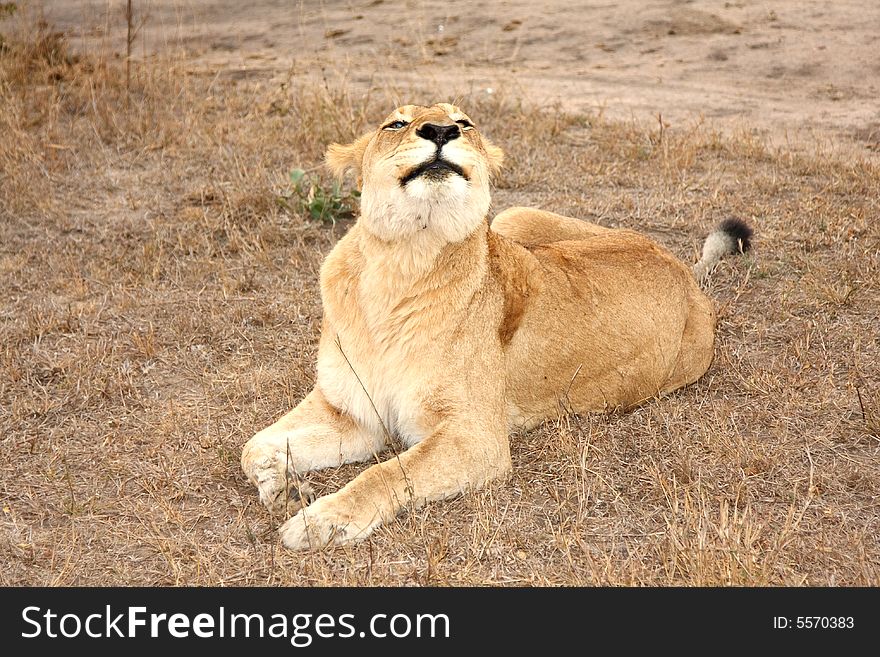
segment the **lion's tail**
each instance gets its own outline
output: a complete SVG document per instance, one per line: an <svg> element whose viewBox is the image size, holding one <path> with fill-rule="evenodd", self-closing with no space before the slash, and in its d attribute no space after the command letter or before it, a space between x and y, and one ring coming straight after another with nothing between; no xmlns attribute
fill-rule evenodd
<svg viewBox="0 0 880 657"><path fill-rule="evenodd" d="M751 239L753 235L753 229L745 222L739 219L731 218L723 221L705 240L699 261L693 265L693 273L698 282L703 282L711 273L724 256L747 252L751 246Z"/></svg>

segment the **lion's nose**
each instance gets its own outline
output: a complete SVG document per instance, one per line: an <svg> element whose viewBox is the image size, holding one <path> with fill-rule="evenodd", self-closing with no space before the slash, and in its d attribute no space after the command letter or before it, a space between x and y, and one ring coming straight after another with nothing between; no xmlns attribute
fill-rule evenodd
<svg viewBox="0 0 880 657"><path fill-rule="evenodd" d="M422 138L435 143L438 147L442 147L446 143L460 137L460 130L457 124L442 125L427 123L417 129L416 134Z"/></svg>

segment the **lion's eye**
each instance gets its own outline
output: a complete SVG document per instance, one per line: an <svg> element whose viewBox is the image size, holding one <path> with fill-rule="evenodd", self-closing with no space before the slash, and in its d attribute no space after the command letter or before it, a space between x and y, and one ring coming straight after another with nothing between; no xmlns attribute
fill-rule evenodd
<svg viewBox="0 0 880 657"><path fill-rule="evenodd" d="M474 128L474 126L471 122L466 119L460 119L455 122L460 125L462 130L469 130Z"/></svg>
<svg viewBox="0 0 880 657"><path fill-rule="evenodd" d="M405 121L401 120L397 120L383 126L383 130L396 131L405 127L410 124Z"/></svg>

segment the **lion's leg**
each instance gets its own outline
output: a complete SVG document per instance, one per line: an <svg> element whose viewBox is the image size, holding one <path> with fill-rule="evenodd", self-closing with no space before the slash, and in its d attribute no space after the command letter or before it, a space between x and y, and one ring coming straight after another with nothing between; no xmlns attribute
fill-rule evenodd
<svg viewBox="0 0 880 657"><path fill-rule="evenodd" d="M535 246L560 241L583 240L610 232L612 230L584 221L533 208L523 207L514 207L506 210L495 217L491 225L492 230L526 246Z"/></svg>
<svg viewBox="0 0 880 657"><path fill-rule="evenodd" d="M473 421L458 419L435 432L397 457L371 467L337 492L321 498L288 520L280 529L283 544L292 549L304 549L321 547L330 543L340 544L363 539L379 525L392 519L406 506L418 507L428 501L447 498L506 474L512 468L506 431L502 425L491 431Z"/></svg>
<svg viewBox="0 0 880 657"><path fill-rule="evenodd" d="M385 446L384 435L373 435L348 416L328 403L319 389L315 388L294 409L270 426L254 435L244 446L241 459L242 469L250 481L258 487L261 501L273 514L284 513L290 504L296 509L307 492L298 482L298 476L309 471L367 459L375 455Z"/></svg>

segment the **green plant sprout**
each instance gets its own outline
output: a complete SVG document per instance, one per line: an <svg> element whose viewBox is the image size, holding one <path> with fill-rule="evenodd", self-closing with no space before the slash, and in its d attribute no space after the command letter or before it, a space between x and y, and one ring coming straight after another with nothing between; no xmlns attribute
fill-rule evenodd
<svg viewBox="0 0 880 657"><path fill-rule="evenodd" d="M290 188L281 194L278 199L280 205L291 212L300 213L307 213L310 219L317 222L335 224L338 219L350 218L354 216L360 194L357 190L344 190L338 182L334 182L328 187L318 177L310 177L303 169L293 169L290 174Z"/></svg>

